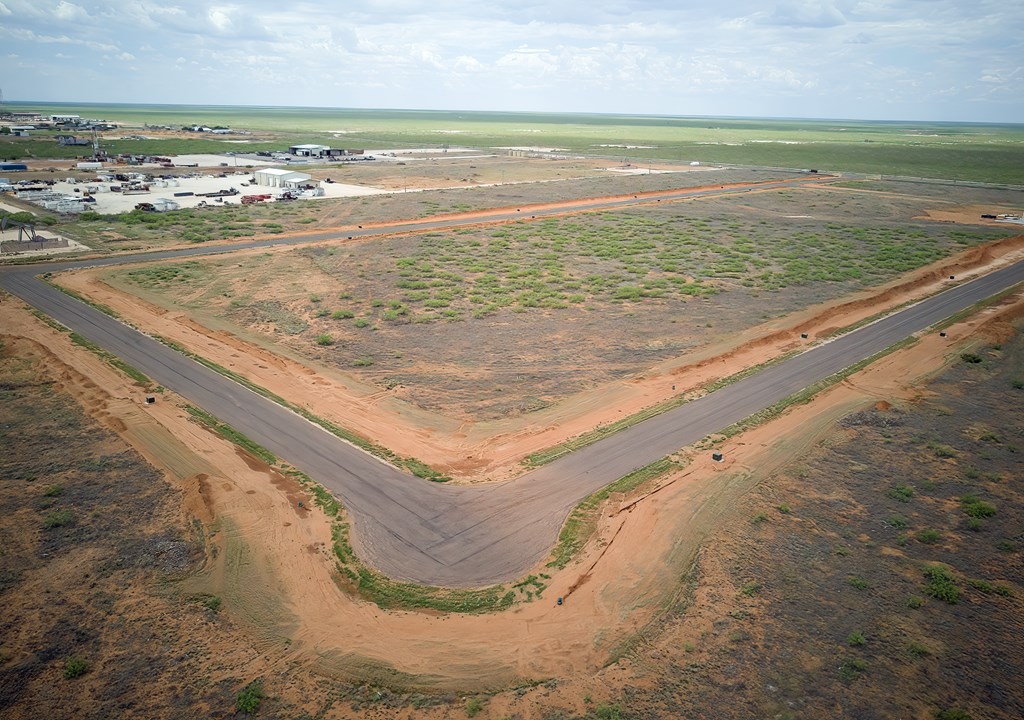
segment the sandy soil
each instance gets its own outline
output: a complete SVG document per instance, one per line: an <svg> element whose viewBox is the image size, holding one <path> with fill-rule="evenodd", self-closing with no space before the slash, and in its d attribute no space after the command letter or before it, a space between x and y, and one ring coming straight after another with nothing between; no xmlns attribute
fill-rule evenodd
<svg viewBox="0 0 1024 720"><path fill-rule="evenodd" d="M879 401L909 400L917 395L916 384L946 363L951 351L988 321L991 327L1008 303L948 329L946 339L932 333L910 348L889 356L808 404L723 444L727 463L712 463L705 452L695 453L690 465L641 498L613 499L596 538L577 563L553 575L544 599L494 616L439 616L422 613L387 613L343 594L334 582L328 521L320 514L299 507L300 489L192 422L168 393L152 406L140 403L143 391L61 335L29 316L16 299L3 299L4 333L33 340L49 364L61 367L61 386L79 398L86 410L122 436L186 490L190 510L216 531L212 538L220 548L211 571L195 579L196 589L221 594L231 614L261 637L268 657L297 662L328 674L387 677L416 675L415 683L431 687L498 687L524 680L598 673L618 644L655 617L661 600L677 590L677 575L734 501L774 468L793 458L840 415ZM690 387L702 376L698 365L692 375L676 367L675 381ZM917 278L915 289L934 287L936 269ZM978 251L978 259L1007 258L1007 253ZM900 287L888 299L895 302L910 290ZM830 326L841 316L835 312L822 321ZM1022 312L1019 296L1009 312ZM557 595L567 597L565 606L554 605ZM846 309L869 314L870 308Z"/></svg>
<svg viewBox="0 0 1024 720"><path fill-rule="evenodd" d="M1007 223L994 219L982 218L983 213L995 215L1019 212L1018 208L1006 206L987 204L975 204L973 205L958 205L953 207L932 209L928 210L924 216L920 218L940 222L976 225L986 225L994 227L1007 227Z"/></svg>
<svg viewBox="0 0 1024 720"><path fill-rule="evenodd" d="M278 394L405 455L416 457L464 482L511 477L520 472L522 458L608 422L614 421L677 395L694 391L706 384L791 351L890 308L928 295L948 286L951 274L961 281L1024 257L1024 235L973 248L883 286L837 303L820 305L751 329L741 336L653 367L642 377L599 387L533 413L508 419L473 423L458 421L420 409L402 400L399 391L383 391L331 369L309 365L245 341L225 331L207 329L181 312L169 312L104 284L96 270L63 275L59 282L108 306L137 327L168 338Z"/></svg>

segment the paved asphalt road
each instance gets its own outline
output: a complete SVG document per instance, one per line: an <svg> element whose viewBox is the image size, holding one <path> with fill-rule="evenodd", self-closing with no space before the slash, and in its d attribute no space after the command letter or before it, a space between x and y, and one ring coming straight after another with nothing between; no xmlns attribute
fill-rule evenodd
<svg viewBox="0 0 1024 720"><path fill-rule="evenodd" d="M953 288L887 318L815 348L718 391L575 452L514 480L481 486L455 487L420 481L384 463L287 410L34 278L40 271L211 253L210 247L178 251L0 270L2 287L131 364L161 384L198 405L310 475L342 499L353 519L355 549L366 562L394 578L435 585L476 586L515 579L545 557L569 511L580 499L624 475L746 417L974 303L1024 279L1024 261ZM361 235L442 227L435 223L418 223L416 227L376 228ZM218 252L277 243L271 241L230 246Z"/></svg>

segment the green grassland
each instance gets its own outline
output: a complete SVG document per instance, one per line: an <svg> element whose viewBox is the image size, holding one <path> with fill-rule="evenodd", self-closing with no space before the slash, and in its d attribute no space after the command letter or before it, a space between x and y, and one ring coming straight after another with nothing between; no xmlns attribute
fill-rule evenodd
<svg viewBox="0 0 1024 720"><path fill-rule="evenodd" d="M323 316L348 322L419 323L486 317L502 311L557 310L576 305L709 296L738 285L756 291L771 291L817 283L844 283L852 287L872 285L940 258L952 250L998 236L994 231L968 232L943 228L864 227L829 222L821 233L816 227L782 229L764 221L698 218L675 209L661 208L602 213L574 218L557 218L499 227L422 235L415 247L385 263L356 269L356 276L388 277L390 292L361 298L358 293L343 301L323 300ZM350 279L354 264L346 253L325 246L294 251L326 275ZM136 282L155 270L129 271Z"/></svg>
<svg viewBox="0 0 1024 720"><path fill-rule="evenodd" d="M278 133L282 143L324 141L367 148L460 145L479 147L528 146L555 147L570 152L619 157L804 168L1024 185L1024 125L719 118L535 113L508 113L252 107L108 105L42 105L10 103L11 110L77 114L135 125L152 124L178 127L196 123ZM176 153L267 148L263 138L250 146L198 138L167 141L119 141L140 152ZM0 156L16 155L26 139L0 140ZM25 145L37 158L47 156L39 145ZM119 144L107 150L123 152Z"/></svg>

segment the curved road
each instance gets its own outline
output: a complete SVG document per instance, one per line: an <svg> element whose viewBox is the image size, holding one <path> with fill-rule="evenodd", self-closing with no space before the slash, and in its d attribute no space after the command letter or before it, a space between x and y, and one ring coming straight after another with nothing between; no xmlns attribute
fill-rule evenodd
<svg viewBox="0 0 1024 720"><path fill-rule="evenodd" d="M282 241L266 241L213 249L205 248L53 264L0 269L0 286L129 363L161 384L218 417L320 482L343 501L353 519L356 550L367 563L396 579L443 586L479 586L517 578L545 557L568 513L579 500L624 475L738 421L945 318L1024 279L1024 261L946 291L891 316L819 346L704 397L614 435L513 480L473 487L445 486L418 480L341 440L295 414L166 347L155 340L37 280L34 275L42 271L196 255L277 244ZM399 225L358 232L365 235L453 226L449 221ZM496 213L472 224L503 217ZM285 242L310 242L315 236Z"/></svg>

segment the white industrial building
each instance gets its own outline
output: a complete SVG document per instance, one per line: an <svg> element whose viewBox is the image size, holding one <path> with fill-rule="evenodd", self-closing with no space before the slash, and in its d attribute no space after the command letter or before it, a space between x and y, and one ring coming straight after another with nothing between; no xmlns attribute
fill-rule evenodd
<svg viewBox="0 0 1024 720"><path fill-rule="evenodd" d="M302 144L289 147L289 153L299 157L322 157L331 155L331 148L328 146L312 144Z"/></svg>
<svg viewBox="0 0 1024 720"><path fill-rule="evenodd" d="M312 179L310 174L279 168L264 168L254 171L255 182L259 185L264 185L272 187L296 187Z"/></svg>

